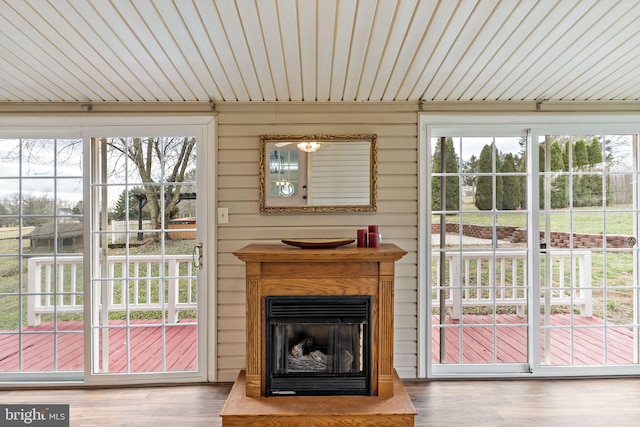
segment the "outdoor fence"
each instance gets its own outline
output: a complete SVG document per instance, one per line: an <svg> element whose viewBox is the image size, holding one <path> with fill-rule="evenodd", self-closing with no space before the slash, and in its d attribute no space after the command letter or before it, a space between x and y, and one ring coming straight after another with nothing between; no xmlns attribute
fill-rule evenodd
<svg viewBox="0 0 640 427"><path fill-rule="evenodd" d="M95 311L103 308L102 301L107 298L107 311L167 311L168 322L176 322L180 310L196 310L196 284L191 255L165 255L164 260L158 255L141 255L137 256L109 256L106 263L106 271L98 281ZM515 307L518 315L524 316L524 310L528 305L528 295L526 251L518 250L494 251L445 252L445 306L451 308L451 317L458 320L464 307ZM82 256L62 256L58 257L36 257L29 259L28 280L28 325L33 326L38 325L42 314L82 313L84 309L82 279ZM550 283L545 284L545 278L541 277L542 289L541 304L579 306L581 315L591 317L592 310L591 252L577 250L571 251L549 250L548 254L551 270L548 276ZM437 290L440 265L440 253L434 252L432 256L433 291L433 306L438 307L440 294Z"/></svg>
<svg viewBox="0 0 640 427"><path fill-rule="evenodd" d="M103 274L98 274L99 279L94 281L95 287L95 304L92 310L97 313L105 307L103 303L106 298L106 308L109 312L158 311L167 311L167 323L177 323L179 311L197 310L197 301L196 276L193 268L191 255L138 255L134 256L109 256L103 264ZM58 257L33 257L28 260L28 326L36 326L40 323L42 314L82 313L84 309L82 270L83 260L82 256L60 256Z"/></svg>
<svg viewBox="0 0 640 427"><path fill-rule="evenodd" d="M129 233L129 240L138 240L138 233L140 233L144 230L151 230L151 220L142 220L142 230L139 229L139 224L138 220L124 221L117 221L111 221L111 242L117 244L121 244L126 242L127 233Z"/></svg>
<svg viewBox="0 0 640 427"><path fill-rule="evenodd" d="M528 301L527 266L526 251L510 250L508 251L491 251L445 252L445 272L446 282L442 288L445 294L445 307L451 307L451 319L459 319L464 307L515 307L517 315L524 317ZM563 305L572 307L579 306L581 316L592 317L591 252L582 250L567 251L548 250L550 270L546 278L541 276L541 303L551 306ZM441 265L440 253L434 251L432 258L433 307L439 307L440 293L437 288ZM547 259L543 255L542 264Z"/></svg>

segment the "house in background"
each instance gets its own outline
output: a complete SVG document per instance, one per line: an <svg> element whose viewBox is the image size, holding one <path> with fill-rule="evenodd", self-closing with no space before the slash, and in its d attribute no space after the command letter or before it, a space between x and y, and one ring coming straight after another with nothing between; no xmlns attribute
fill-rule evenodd
<svg viewBox="0 0 640 427"><path fill-rule="evenodd" d="M57 224L55 231L53 223L44 224L34 228L27 236L31 242L31 247L32 251L53 251L55 247L64 252L69 252L71 251L78 252L82 250L83 238L83 225L80 221L73 223L63 223ZM59 241L54 242L54 238Z"/></svg>
<svg viewBox="0 0 640 427"><path fill-rule="evenodd" d="M377 223L384 240L408 252L395 267L394 365L402 378L636 375L640 372L637 251L636 243L612 251L602 242L588 250L552 251L551 234L557 227L570 234L620 234L637 239L640 117L640 34L636 30L640 9L636 1L556 0L525 1L327 0L96 2L85 0L69 3L1 0L0 5L0 153L4 159L35 141L48 141L50 165L76 163L73 169L52 168L39 175L20 168L0 170L0 187L33 192L35 182L55 197L84 201L85 210L76 216L89 224L81 259L84 288L62 291L96 302L68 309L90 324L61 332L52 319L50 330L36 334L22 326L0 334L13 349L22 338L77 338L91 349L81 364L62 365L52 349L46 368L28 366L36 356L20 348L20 363L3 368L0 379L51 381L78 380L93 384L204 381L232 381L246 364L245 269L232 253L251 243L279 244L285 238L355 237L356 229ZM133 147L146 137L145 144L172 148L177 137L197 140L189 167L198 172L187 183L198 195L194 245L179 248L162 238L163 227L154 231L162 246L152 255L171 260L178 269L161 277L160 284L151 279L163 266L152 267L139 253L125 252L114 282L152 287L180 277L172 320L150 325L142 313L164 311L164 301L99 304L99 298L127 295L127 289L107 295L114 276L91 275L89 266L107 262L107 230L100 227L121 192L143 184L165 188L175 184L170 163L158 163L159 176L141 178L135 174L135 156L119 157L118 144ZM261 135L376 135L376 209L372 212L337 211L264 213L260 210ZM448 226L449 221L495 227L506 224L524 228L528 243L516 247L498 238L477 242ZM144 329L160 328L163 337L155 364L136 364L137 348L144 345L131 334ZM475 208L465 178L491 177L490 208ZM194 364L175 363L187 350L172 346L170 336L180 327L189 328ZM517 177L518 209L506 209L498 201L498 183ZM588 206L575 206L578 184L599 181L601 199ZM606 185L613 180L628 183L631 202L608 205ZM460 183L459 203L442 211L432 203L448 193L432 183L446 181L450 192ZM436 158L450 144L457 169L438 169ZM463 169L488 146L489 169ZM127 358L108 360L112 346L125 341ZM600 161L579 160L582 145L602 154ZM507 153L519 161L513 171L499 169ZM566 205L551 208L552 193L567 193ZM595 348L583 349L584 331L597 335ZM581 316L582 309L595 300L597 316ZM82 182L82 191L64 193L68 181ZM0 262L25 257L17 250L0 255ZM490 338L481 350L473 345L486 333ZM21 162L40 168L43 164L25 156ZM586 225L585 216L596 217L597 229ZM12 295L16 290L4 284L0 292ZM618 338L623 338L624 356L619 358ZM53 291L36 290L42 301ZM193 267L179 267L184 258L194 262ZM117 325L109 313L124 313ZM108 337L125 328L130 334ZM470 355L489 355L480 362ZM452 231L441 239L440 228ZM46 213L53 220L66 215ZM581 359L585 351L596 359Z"/></svg>

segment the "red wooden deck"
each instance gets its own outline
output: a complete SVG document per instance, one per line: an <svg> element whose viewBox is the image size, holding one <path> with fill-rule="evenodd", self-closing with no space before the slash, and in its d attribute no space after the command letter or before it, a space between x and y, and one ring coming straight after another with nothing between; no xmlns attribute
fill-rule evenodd
<svg viewBox="0 0 640 427"><path fill-rule="evenodd" d="M569 315L556 314L552 316L550 364L556 366L616 365L633 363L633 333L627 328L610 326L605 329L602 319L573 316L574 338L571 342L568 327L572 319ZM460 328L460 323L447 318L446 347L446 363L460 363L460 331L463 330L463 363L526 363L527 328L522 319L514 315L498 315L495 345L493 338L492 316L464 315L464 328ZM53 324L44 322L40 326L24 328L22 338L23 359L21 372L54 371L82 371L84 364L84 335L82 322L62 322L58 324L58 335L53 335ZM132 322L134 327L130 329L130 372L162 372L162 328L158 325L149 325L150 320ZM166 371L193 370L197 368L197 327L192 325L165 327L166 353ZM122 321L110 323L118 328L109 331L109 372L127 372L126 330ZM0 335L0 372L18 372L19 338L18 333L2 331ZM439 345L438 318L433 316L433 363L439 363ZM57 361L54 357L54 337L57 337ZM542 356L544 365L544 335L541 339ZM603 349L606 333L607 353Z"/></svg>
<svg viewBox="0 0 640 427"><path fill-rule="evenodd" d="M197 327L193 325L166 326L164 330L166 357L166 365L163 371L162 356L163 328L152 320L131 321L129 356L129 369L127 369L127 361L126 330L124 321L111 321L110 326L116 327L109 330L109 373L133 372L141 372L187 371L197 369ZM84 364L84 340L83 323L79 321L57 323L58 333L53 335L53 322L45 322L35 327L24 327L22 335L22 372L51 371L82 371ZM19 336L16 332L1 331L0 336L0 372L19 372ZM57 349L57 357L54 357L54 338ZM196 320L181 320L182 323L192 323Z"/></svg>
<svg viewBox="0 0 640 427"><path fill-rule="evenodd" d="M629 364L634 363L634 338L631 329L610 324L605 327L603 320L595 317L583 317L578 315L554 314L551 318L550 327L542 330L540 342L542 364L554 366L603 366ZM445 326L445 363L527 363L527 328L524 320L515 315L499 315L496 319L496 338L494 343L493 315L463 315L463 324L447 316ZM439 316L433 316L433 332L432 363L440 363ZM550 334L550 358L545 362L545 330ZM462 330L462 360L460 353L460 334ZM573 341L571 337L571 322L573 322Z"/></svg>

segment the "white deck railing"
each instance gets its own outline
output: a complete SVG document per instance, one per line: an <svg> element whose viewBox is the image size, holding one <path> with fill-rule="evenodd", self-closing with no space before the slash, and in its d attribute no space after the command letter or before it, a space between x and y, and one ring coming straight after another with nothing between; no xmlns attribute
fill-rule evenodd
<svg viewBox="0 0 640 427"><path fill-rule="evenodd" d="M97 306L93 308L96 312L102 308L103 293L100 289L106 290L108 311L158 311L167 310L167 322L177 322L179 310L197 310L196 293L196 278L193 269L191 255L165 255L163 260L159 255L138 255L129 257L121 256L109 256L107 272L96 282L99 286L96 295ZM28 326L39 325L42 314L51 314L82 313L84 309L84 292L82 274L83 256L61 256L57 257L31 257L28 262ZM158 285L164 280L164 288Z"/></svg>
<svg viewBox="0 0 640 427"><path fill-rule="evenodd" d="M528 296L526 251L470 251L468 252L445 252L446 282L443 289L445 293L445 307L451 307L451 318L459 319L463 307L480 307L507 306L516 307L516 313L524 318L524 311L528 304ZM549 285L544 283L544 278L540 278L542 294L549 298L541 297L541 303L551 305L579 306L581 316L592 317L591 252L583 250L565 251L548 250L551 268ZM434 252L432 258L433 263L432 272L435 276L433 298L433 307L438 307L440 294L436 289L440 272L440 253Z"/></svg>

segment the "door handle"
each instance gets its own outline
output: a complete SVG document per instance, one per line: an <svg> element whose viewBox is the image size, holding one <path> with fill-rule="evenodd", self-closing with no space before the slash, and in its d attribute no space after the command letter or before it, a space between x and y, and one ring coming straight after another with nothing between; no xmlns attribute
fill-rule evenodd
<svg viewBox="0 0 640 427"><path fill-rule="evenodd" d="M194 246L192 254L192 261L194 266L198 269L202 269L203 265L203 246L202 242L199 242L198 244Z"/></svg>

